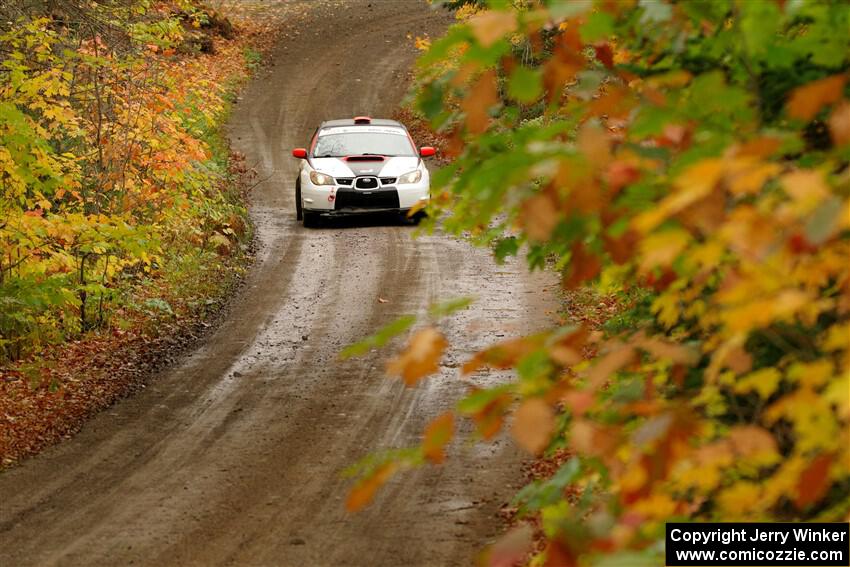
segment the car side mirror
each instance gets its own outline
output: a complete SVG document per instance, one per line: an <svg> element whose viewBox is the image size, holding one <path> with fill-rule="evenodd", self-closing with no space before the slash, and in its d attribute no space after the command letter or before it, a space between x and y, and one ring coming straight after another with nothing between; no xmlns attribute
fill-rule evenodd
<svg viewBox="0 0 850 567"><path fill-rule="evenodd" d="M306 149L302 148L297 148L292 150L292 156L296 158L302 159L306 159L307 157L307 153Z"/></svg>
<svg viewBox="0 0 850 567"><path fill-rule="evenodd" d="M426 146L425 147L421 147L419 153L421 157L430 157L435 155L436 154L436 150L434 147Z"/></svg>

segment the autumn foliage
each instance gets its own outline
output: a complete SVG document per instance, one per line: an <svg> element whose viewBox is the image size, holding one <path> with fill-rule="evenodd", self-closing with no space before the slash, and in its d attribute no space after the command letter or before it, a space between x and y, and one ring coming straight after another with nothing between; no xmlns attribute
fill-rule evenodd
<svg viewBox="0 0 850 567"><path fill-rule="evenodd" d="M76 338L90 329L121 325L120 308L171 312L167 297L152 297L138 305L132 289L231 254L246 235L245 209L228 180L226 152L215 151L215 133L227 104L228 82L245 72L241 51L236 52L235 64L210 68L205 54L213 49L211 34L228 35L233 30L213 12L189 0L169 3L127 2L85 3L3 3L0 31L0 364L36 354L45 346ZM219 27L214 31L205 31L214 21Z"/></svg>
<svg viewBox="0 0 850 567"><path fill-rule="evenodd" d="M610 565L662 563L665 520L846 521L850 515L850 101L847 94L850 75L850 5L837 2L599 2L519 2L477 12L432 43L420 60L416 106L448 140L443 149L455 159L433 178L439 190L434 211L445 228L492 247L497 260L524 251L531 267L559 270L565 289L591 289L623 300L617 315L599 326L576 321L535 336L507 340L475 355L463 368L463 380L491 368L514 368L515 380L492 389L471 388L455 413L475 420L481 438L489 439L508 424L515 440L532 454L573 454L549 480L536 481L517 496L520 515L539 517L546 543L533 565L582 565L605 558ZM436 362L445 345L435 322L391 366L411 384ZM491 551L492 562L506 565L523 556L529 539L516 531ZM410 465L444 458L426 437L427 452L401 454L400 460ZM432 427L448 427L443 416Z"/></svg>

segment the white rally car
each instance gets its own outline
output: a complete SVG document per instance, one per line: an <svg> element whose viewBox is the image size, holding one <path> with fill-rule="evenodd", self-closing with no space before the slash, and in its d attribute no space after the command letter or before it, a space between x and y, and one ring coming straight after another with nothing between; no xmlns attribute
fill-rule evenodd
<svg viewBox="0 0 850 567"><path fill-rule="evenodd" d="M297 148L292 151L293 156L302 160L295 188L296 212L298 220L303 220L305 226L316 225L319 216L342 215L367 212L392 211L406 213L427 203L430 197L430 177L422 158L435 155L434 147L417 148L406 128L397 121L364 117L336 120L323 122L312 136L309 148ZM413 220L418 220L418 213Z"/></svg>

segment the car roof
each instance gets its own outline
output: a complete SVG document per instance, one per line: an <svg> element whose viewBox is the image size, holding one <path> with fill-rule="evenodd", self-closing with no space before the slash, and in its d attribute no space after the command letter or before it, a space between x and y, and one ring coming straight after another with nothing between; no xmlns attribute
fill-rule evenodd
<svg viewBox="0 0 850 567"><path fill-rule="evenodd" d="M345 126L349 127L354 126L362 126L366 127L371 126L386 126L397 127L405 129L404 125L397 121L388 119L370 119L369 122L355 122L355 118L344 119L329 120L321 123L320 128L339 127Z"/></svg>

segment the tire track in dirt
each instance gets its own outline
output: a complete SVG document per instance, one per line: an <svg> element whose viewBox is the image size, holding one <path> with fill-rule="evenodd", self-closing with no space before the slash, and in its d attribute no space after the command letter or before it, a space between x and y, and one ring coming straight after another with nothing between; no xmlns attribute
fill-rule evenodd
<svg viewBox="0 0 850 567"><path fill-rule="evenodd" d="M499 336L529 331L551 306L538 293L549 282L545 275L528 276L520 262L496 267L486 252L440 234L411 240L412 229L383 218L346 220L313 231L302 228L293 218L293 182L297 165L288 150L304 143L320 120L362 114L389 116L407 88L406 75L416 53L406 35L440 35L450 18L417 1L367 0L282 3L283 35L270 67L248 87L232 118L232 140L264 181L254 189L251 211L260 245L257 262L227 321L201 348L151 382L146 390L94 418L76 437L0 475L0 565L467 565L480 545L500 529L495 514L518 475L519 456L506 439L492 446L454 444L454 459L442 467L422 469L394 478L366 512L349 516L342 507L348 484L338 473L370 452L417 443L424 424L450 407L468 386L456 377L456 366L468 353ZM472 294L480 301L444 326L453 346L442 373L412 389L382 375L389 351L347 361L338 360L339 350L404 313L422 313L435 298Z"/></svg>

